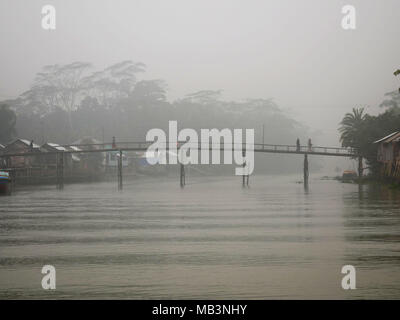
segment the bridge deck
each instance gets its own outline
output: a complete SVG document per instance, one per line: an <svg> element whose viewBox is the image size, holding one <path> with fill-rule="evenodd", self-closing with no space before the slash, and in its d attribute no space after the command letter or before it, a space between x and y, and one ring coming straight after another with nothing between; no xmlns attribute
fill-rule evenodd
<svg viewBox="0 0 400 320"><path fill-rule="evenodd" d="M314 146L309 149L308 146L301 146L298 149L296 145L263 144L262 144L254 144L254 152L284 154L302 154L328 156L353 157L357 157L358 155L356 150L349 148L328 147L320 146ZM103 144L92 144L70 145L63 145L63 147L70 147L72 146L80 148L82 150L74 150L60 151L64 153L88 153L101 152L124 151L130 151L145 152L153 142L118 142L116 148L110 148L111 143ZM14 156L37 156L55 154L61 152L54 151L49 152L37 152L0 154L0 158ZM217 144L212 144L208 145L199 143L199 144L190 145L190 147L200 150L204 150L204 149L225 151L226 148ZM243 144L233 144L233 147L239 147L250 149L249 145ZM167 142L164 149L162 150L171 151ZM184 145L181 142L179 146ZM232 146L228 149L232 150Z"/></svg>

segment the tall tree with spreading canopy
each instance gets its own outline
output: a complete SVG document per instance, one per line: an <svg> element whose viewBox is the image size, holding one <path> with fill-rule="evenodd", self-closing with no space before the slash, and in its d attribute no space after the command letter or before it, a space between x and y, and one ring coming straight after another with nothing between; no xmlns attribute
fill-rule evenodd
<svg viewBox="0 0 400 320"><path fill-rule="evenodd" d="M130 60L126 60L112 65L100 71L91 74L83 79L84 86L86 94L97 99L99 103L103 105L107 108L111 108L117 99L125 98L129 96L131 92L134 88L137 80L137 73L145 72L145 64L140 62L136 63Z"/></svg>
<svg viewBox="0 0 400 320"><path fill-rule="evenodd" d="M50 65L43 67L42 72L37 73L32 87L20 96L24 101L24 105L28 107L34 107L33 113L46 113L55 109L56 108L61 108L69 113L76 109L79 96L84 88L83 84L84 74L91 66L91 63L81 62L74 62L66 65Z"/></svg>

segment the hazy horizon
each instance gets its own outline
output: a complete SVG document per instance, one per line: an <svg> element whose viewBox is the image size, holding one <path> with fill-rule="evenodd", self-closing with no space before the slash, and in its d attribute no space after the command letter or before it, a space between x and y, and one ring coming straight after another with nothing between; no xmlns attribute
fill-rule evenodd
<svg viewBox="0 0 400 320"><path fill-rule="evenodd" d="M396 37L400 26L400 22L393 13L400 10L400 1L351 1L356 10L357 30L344 30L341 26L341 7L349 3L342 1L324 2L313 0L299 2L293 1L184 1L180 0L160 1L39 1L3 0L0 5L0 37L1 49L0 99L14 98L30 87L36 73L45 65L69 63L75 61L89 61L98 69L123 60L131 60L145 63L148 69L141 77L148 79L164 79L168 85L168 99L173 100L198 90L222 90L223 99L271 98L293 118L322 133L321 139L328 144L338 144L337 124L346 112L357 106L366 106L369 113L377 113L386 92L394 91L400 85L392 72L399 67L400 46ZM54 5L57 13L57 30L47 31L41 28L41 7L46 4Z"/></svg>

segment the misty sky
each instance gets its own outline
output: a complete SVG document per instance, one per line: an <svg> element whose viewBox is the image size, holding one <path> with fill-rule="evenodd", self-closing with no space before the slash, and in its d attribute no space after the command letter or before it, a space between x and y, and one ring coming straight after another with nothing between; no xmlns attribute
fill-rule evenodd
<svg viewBox="0 0 400 320"><path fill-rule="evenodd" d="M163 78L169 85L168 98L172 100L194 91L205 89L222 90L224 99L259 98L272 98L293 117L315 129L323 130L325 143L338 144L336 128L344 113L356 106L370 106L369 112L376 113L378 104L382 101L384 93L394 90L400 86L400 79L393 77L394 70L400 67L400 0L329 1L313 0L283 0L263 1L245 0L72 0L64 1L14 0L0 0L0 99L12 98L28 88L35 75L43 65L81 61L92 62L97 69L124 60L140 61L147 65L146 79ZM41 7L46 4L53 4L57 11L57 30L44 31L41 26ZM357 12L357 29L349 31L341 29L341 7L346 4L355 5Z"/></svg>

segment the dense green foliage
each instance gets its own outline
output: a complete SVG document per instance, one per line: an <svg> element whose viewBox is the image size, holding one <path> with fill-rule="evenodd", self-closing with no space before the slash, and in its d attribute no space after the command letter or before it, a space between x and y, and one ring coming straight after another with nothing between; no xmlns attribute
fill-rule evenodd
<svg viewBox="0 0 400 320"><path fill-rule="evenodd" d="M378 169L377 156L377 145L373 143L375 141L395 131L400 131L400 94L397 92L391 92L387 94L388 99L384 100L380 107L387 108L384 112L376 116L373 116L365 113L363 108L356 108L352 110L352 113L347 113L344 117L340 124L339 132L341 133L340 139L344 147L350 147L358 149L360 154L366 159L372 174L376 174Z"/></svg>

